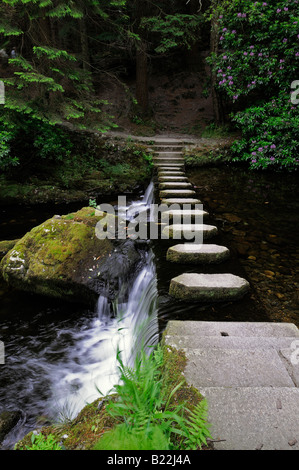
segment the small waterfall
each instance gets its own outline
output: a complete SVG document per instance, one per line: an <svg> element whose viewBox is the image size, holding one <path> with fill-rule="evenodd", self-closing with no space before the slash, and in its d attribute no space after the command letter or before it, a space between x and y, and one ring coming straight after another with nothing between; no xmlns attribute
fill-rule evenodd
<svg viewBox="0 0 299 470"><path fill-rule="evenodd" d="M133 366L135 358L142 347L151 347L157 344L159 339L157 309L157 292L155 266L153 260L153 254L149 250L147 262L136 277L131 289L130 288L126 302L116 302L115 309L116 316L112 319L106 296L99 296L96 315L89 327L77 332L72 332L74 347L69 350L67 361L51 371L53 397L51 401L51 409L53 406L61 417L66 416L70 419L75 416L85 405L100 397L99 391L104 395L108 393L119 380L117 357L117 350L122 351L122 359L125 364Z"/></svg>
<svg viewBox="0 0 299 470"><path fill-rule="evenodd" d="M96 315L89 327L79 331L71 331L72 341L75 346L69 350L67 360L56 369L51 372L52 391L53 395L51 406L56 408L61 416L67 415L71 418L77 414L85 405L100 397L99 390L103 395L107 394L119 380L117 357L117 350L122 351L122 359L125 364L133 366L137 354L143 347L147 350L158 343L159 337L157 298L157 287L155 265L153 260L154 256L150 249L145 255L145 264L136 276L132 285L120 285L119 296L114 305L114 315L112 319L109 303L106 296L102 295L98 299ZM118 208L118 214L125 210L127 218L134 218L135 214L148 210L153 200L154 186L152 182L148 187L142 200L138 202L134 202L127 208Z"/></svg>
<svg viewBox="0 0 299 470"><path fill-rule="evenodd" d="M118 207L118 214L129 221L132 221L136 216L142 212L146 212L149 211L154 200L154 184L152 180L146 190L144 195L140 201L134 201L126 207Z"/></svg>

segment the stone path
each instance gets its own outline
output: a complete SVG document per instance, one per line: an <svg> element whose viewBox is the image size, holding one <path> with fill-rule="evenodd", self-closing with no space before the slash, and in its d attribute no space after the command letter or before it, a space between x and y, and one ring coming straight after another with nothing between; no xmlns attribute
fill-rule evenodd
<svg viewBox="0 0 299 470"><path fill-rule="evenodd" d="M197 197L196 193L185 174L183 152L185 143L174 140L162 141L160 140L150 149L155 151L153 161L157 171L157 181L161 203L167 205L170 210L165 212L169 217L169 223L162 229L162 237L183 241L178 246L170 248L166 256L168 261L175 263L210 264L223 261L229 256L229 251L224 247L213 245L207 248L203 242L218 234L217 227L206 224L203 220L208 214L202 207L201 201ZM183 273L180 277L171 281L169 292L171 296L180 299L184 299L188 296L193 299L213 298L217 301L221 300L239 298L249 290L249 285L246 280L229 274L212 277L206 274L194 275ZM193 240L193 246L184 242ZM196 249L194 249L194 242L196 242Z"/></svg>
<svg viewBox="0 0 299 470"><path fill-rule="evenodd" d="M208 419L211 425L214 449L222 450L299 450L299 331L295 325L286 323L170 321L164 333L164 340L167 345L184 350L187 360L185 375L187 382L197 388L208 401ZM198 302L232 300L240 298L249 291L248 281L230 273L220 274L201 274L200 266L204 264L218 264L229 258L230 254L229 248L205 242L217 234L217 228L202 222L208 217L195 193L191 193L181 157L184 143L174 140L160 141L155 144L156 153L154 164L157 170L157 182L161 202L169 207L169 224L161 231L172 239L179 238L181 242L170 247L166 255L167 261L184 265L198 265L200 273L183 273L170 281L169 294L175 298ZM192 234L201 233L203 243L184 243ZM201 224L191 223L197 220L201 217ZM186 204L190 205L186 210Z"/></svg>
<svg viewBox="0 0 299 470"><path fill-rule="evenodd" d="M216 450L299 450L299 352L299 331L295 325L284 323L199 322L190 322L170 321L164 333L164 339L167 345L186 352L187 363L184 373L188 383L194 385L208 401L208 419L211 424L210 429Z"/></svg>

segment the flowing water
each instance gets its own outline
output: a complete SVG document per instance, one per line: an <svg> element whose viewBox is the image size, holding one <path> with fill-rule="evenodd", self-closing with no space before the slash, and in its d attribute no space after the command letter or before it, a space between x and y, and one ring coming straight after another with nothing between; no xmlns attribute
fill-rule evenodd
<svg viewBox="0 0 299 470"><path fill-rule="evenodd" d="M105 296L100 296L94 312L47 300L38 297L20 293L16 300L4 295L1 310L0 336L5 345L6 363L2 366L0 382L1 389L0 410L22 410L23 418L17 427L5 440L2 445L3 449L9 448L20 438L36 426L36 418L42 416L55 421L70 419L76 416L85 405L108 393L119 380L117 353L121 351L123 363L133 367L136 355L144 345L148 352L159 341L159 332L157 312L157 288L155 267L152 249L146 251L144 264L137 273L132 284L120 286L119 296L113 307L113 314ZM153 199L153 185L152 182L141 201L132 201L126 208L130 220L135 212L147 210ZM6 312L5 304L9 302L9 308Z"/></svg>

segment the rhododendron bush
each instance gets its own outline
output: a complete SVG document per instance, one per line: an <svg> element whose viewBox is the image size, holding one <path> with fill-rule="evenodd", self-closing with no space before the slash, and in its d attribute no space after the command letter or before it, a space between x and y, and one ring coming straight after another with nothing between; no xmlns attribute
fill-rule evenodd
<svg viewBox="0 0 299 470"><path fill-rule="evenodd" d="M217 87L224 102L232 104L231 118L242 131L242 139L234 143L235 160L247 160L252 168L285 168L293 171L299 165L299 114L298 93L292 89L292 83L299 80L299 0L272 0L268 2L257 2L246 0L221 1L213 14L217 17L216 26L219 38L218 51L207 58L217 78Z"/></svg>

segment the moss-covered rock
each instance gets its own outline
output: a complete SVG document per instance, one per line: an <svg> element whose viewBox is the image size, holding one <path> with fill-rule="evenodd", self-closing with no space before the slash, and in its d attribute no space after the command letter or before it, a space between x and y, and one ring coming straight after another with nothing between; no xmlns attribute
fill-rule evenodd
<svg viewBox="0 0 299 470"><path fill-rule="evenodd" d="M0 414L0 443L2 442L6 435L10 432L13 427L15 427L19 420L21 419L22 415L20 411L2 411Z"/></svg>
<svg viewBox="0 0 299 470"><path fill-rule="evenodd" d="M14 240L8 240L0 241L0 260L13 248L16 243L17 243L18 239Z"/></svg>
<svg viewBox="0 0 299 470"><path fill-rule="evenodd" d="M62 216L55 216L34 228L15 244L13 248L5 255L0 264L0 271L5 281L15 288L66 300L82 302L92 306L100 293L106 292L109 284L109 296L113 298L118 287L120 278L124 279L132 273L136 264L141 259L134 242L130 240L118 240L100 239L96 236L96 226L98 222L105 221L104 214L88 206L75 213Z"/></svg>

